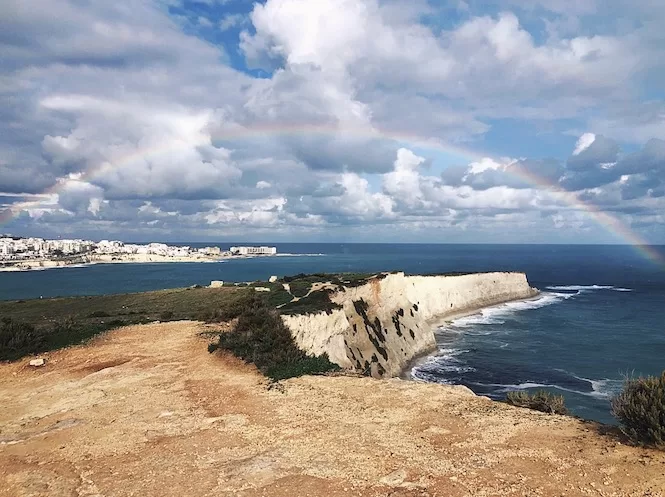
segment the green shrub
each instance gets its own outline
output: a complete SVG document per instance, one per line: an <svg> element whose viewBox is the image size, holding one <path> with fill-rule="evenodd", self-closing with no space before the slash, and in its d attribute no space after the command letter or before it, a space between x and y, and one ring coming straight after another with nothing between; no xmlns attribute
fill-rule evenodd
<svg viewBox="0 0 665 497"><path fill-rule="evenodd" d="M508 403L515 406L528 408L552 414L567 414L567 410L565 406L565 401L563 396L552 394L544 390L540 390L530 394L524 391L519 391L509 392L506 399Z"/></svg>
<svg viewBox="0 0 665 497"><path fill-rule="evenodd" d="M304 297L310 290L312 286L311 282L303 280L297 280L290 283L290 290L292 295L296 297Z"/></svg>
<svg viewBox="0 0 665 497"><path fill-rule="evenodd" d="M96 310L98 311L94 311L89 314L88 317L93 318L102 318L111 316L105 311L101 310L100 310Z"/></svg>
<svg viewBox="0 0 665 497"><path fill-rule="evenodd" d="M45 334L43 330L36 329L34 326L28 323L7 318L3 318L0 322L0 360L14 360L26 355L36 353L43 349L45 342Z"/></svg>
<svg viewBox="0 0 665 497"><path fill-rule="evenodd" d="M336 365L330 362L326 355L315 357L309 356L303 351L297 347L288 329L284 324L278 313L263 300L256 296L248 295L243 306L243 311L237 316L238 320L234 327L231 331L220 334L218 343L210 345L208 349L211 353L218 348L230 351L236 356L248 362L254 363L263 374L274 380L278 380L305 374L314 374L339 369Z"/></svg>
<svg viewBox="0 0 665 497"><path fill-rule="evenodd" d="M238 317L249 309L261 307L265 305L264 297L252 288L235 293L236 294L217 309L207 311L200 316L204 321L213 322L222 322L229 321Z"/></svg>
<svg viewBox="0 0 665 497"><path fill-rule="evenodd" d="M161 312L159 316L161 321L169 321L173 319L174 315L173 311L169 310L165 310Z"/></svg>
<svg viewBox="0 0 665 497"><path fill-rule="evenodd" d="M311 293L306 297L294 302L290 302L282 306L280 310L283 314L292 315L317 313L323 311L327 313L331 313L333 309L340 309L342 306L332 301L330 297L332 291L328 289L323 289Z"/></svg>
<svg viewBox="0 0 665 497"><path fill-rule="evenodd" d="M658 377L627 378L622 391L611 399L612 413L620 422L623 431L634 443L665 448L665 371Z"/></svg>

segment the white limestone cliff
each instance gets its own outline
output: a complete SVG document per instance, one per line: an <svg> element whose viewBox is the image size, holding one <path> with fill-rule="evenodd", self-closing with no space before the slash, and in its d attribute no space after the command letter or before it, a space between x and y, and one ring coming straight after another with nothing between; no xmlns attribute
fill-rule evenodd
<svg viewBox="0 0 665 497"><path fill-rule="evenodd" d="M359 286L344 287L333 292L330 297L341 309L311 314L281 316L299 347L313 355L327 353L331 361L347 369L368 373L375 377L387 377L399 375L414 358L434 350L436 346L432 322L460 312L466 312L504 302L532 297L539 292L529 286L525 273L509 272L493 272L456 275L428 276L407 276L403 273L382 274Z"/></svg>

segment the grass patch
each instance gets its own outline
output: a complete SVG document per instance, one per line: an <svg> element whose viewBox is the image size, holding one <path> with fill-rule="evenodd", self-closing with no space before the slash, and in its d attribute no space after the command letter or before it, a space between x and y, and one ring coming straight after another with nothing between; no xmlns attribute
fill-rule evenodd
<svg viewBox="0 0 665 497"><path fill-rule="evenodd" d="M262 287L269 288L271 292L263 292L262 294L264 299L273 307L277 307L291 301L293 297L290 293L285 290L281 282L256 282L252 284L252 288L257 287Z"/></svg>
<svg viewBox="0 0 665 497"><path fill-rule="evenodd" d="M0 360L16 360L26 355L39 353L81 343L98 334L118 327L133 324L142 324L154 321L190 320L203 320L232 306L240 294L251 290L234 288L189 288L130 294L12 301L0 301Z"/></svg>
<svg viewBox="0 0 665 497"><path fill-rule="evenodd" d="M17 359L25 355L39 352L43 347L45 343L45 332L42 330L38 330L32 325L25 322L13 320L10 318L3 318L0 322L0 360L10 360Z"/></svg>
<svg viewBox="0 0 665 497"><path fill-rule="evenodd" d="M97 310L92 312L86 317L93 318L99 318L110 317L110 315L105 311L101 310Z"/></svg>
<svg viewBox="0 0 665 497"><path fill-rule="evenodd" d="M544 390L540 390L530 394L524 391L516 391L508 393L506 399L509 404L519 407L523 407L552 414L557 414L566 415L568 412L565 406L565 401L563 396L552 394Z"/></svg>
<svg viewBox="0 0 665 497"><path fill-rule="evenodd" d="M229 351L239 358L256 365L263 374L275 381L292 377L338 370L338 366L330 362L326 355L315 357L310 356L296 346L290 332L275 309L269 305L263 296L247 293L237 307L240 311L237 316L237 322L231 331L220 334L218 342L210 345L208 349L211 352L221 349Z"/></svg>
<svg viewBox="0 0 665 497"><path fill-rule="evenodd" d="M182 288L139 293L96 296L41 299L18 301L0 301L0 316L30 323L36 327L52 327L56 322L71 319L86 325L103 324L111 320L120 319L129 323L145 321L199 320L227 305L242 288L233 287L223 288Z"/></svg>
<svg viewBox="0 0 665 497"><path fill-rule="evenodd" d="M37 354L81 343L100 333L125 325L123 320L112 320L104 323L88 324L69 319L56 322L47 327L37 327L24 321L19 321L5 317L0 322L0 360L16 360L27 355Z"/></svg>
<svg viewBox="0 0 665 497"><path fill-rule="evenodd" d="M331 313L335 309L340 309L342 306L332 301L330 297L332 290L328 289L324 289L310 293L308 296L294 302L290 302L286 304L279 309L281 313L288 315L307 314L311 314L321 312Z"/></svg>
<svg viewBox="0 0 665 497"><path fill-rule="evenodd" d="M633 442L637 444L665 449L665 371L658 377L626 378L622 391L611 399L612 413L620 422L623 433Z"/></svg>
<svg viewBox="0 0 665 497"><path fill-rule="evenodd" d="M301 280L297 280L289 284L291 293L295 297L303 298L310 290L313 284L308 281Z"/></svg>

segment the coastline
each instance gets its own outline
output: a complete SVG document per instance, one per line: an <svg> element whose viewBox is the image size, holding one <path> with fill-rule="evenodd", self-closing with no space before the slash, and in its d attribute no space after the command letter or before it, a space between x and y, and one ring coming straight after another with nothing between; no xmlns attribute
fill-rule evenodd
<svg viewBox="0 0 665 497"><path fill-rule="evenodd" d="M68 260L58 260L50 259L17 261L9 265L7 263L0 265L0 273L5 272L26 272L69 267L85 267L100 264L117 264L190 263L212 263L238 259L246 259L262 257L273 257L269 255L237 255L226 257L177 257L153 255L154 254L129 255L125 255L120 256L112 255L106 255L82 256Z"/></svg>
<svg viewBox="0 0 665 497"><path fill-rule="evenodd" d="M475 306L449 313L430 319L427 323L435 334L437 329L458 319L469 316L481 313L483 310L511 302L524 302L536 299L542 292L535 288L535 293L531 296L527 298L506 299L486 304L479 306ZM403 380L412 381L418 381L411 374L413 368L435 354L438 350L438 345L435 344L434 347L412 358L405 366L398 377Z"/></svg>

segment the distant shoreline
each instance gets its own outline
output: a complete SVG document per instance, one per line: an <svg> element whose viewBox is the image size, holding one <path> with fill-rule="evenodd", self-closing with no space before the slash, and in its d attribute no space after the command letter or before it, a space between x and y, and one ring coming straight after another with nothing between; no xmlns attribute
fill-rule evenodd
<svg viewBox="0 0 665 497"><path fill-rule="evenodd" d="M207 256L186 257L178 256L164 256L151 254L98 255L84 255L73 257L69 259L38 259L8 262L0 263L0 272L26 272L69 267L82 267L100 264L126 264L177 263L211 263L237 259L244 259L262 257L272 257L268 255L241 255L215 257Z"/></svg>

